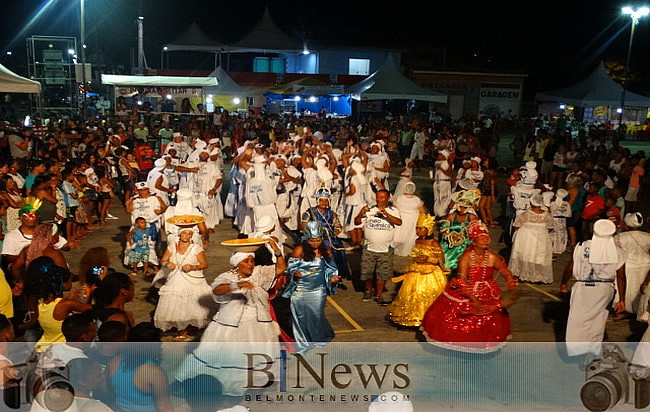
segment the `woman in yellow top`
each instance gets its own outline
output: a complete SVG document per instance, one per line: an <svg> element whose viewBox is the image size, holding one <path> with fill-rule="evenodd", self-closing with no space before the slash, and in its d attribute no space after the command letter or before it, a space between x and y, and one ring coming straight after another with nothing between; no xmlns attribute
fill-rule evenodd
<svg viewBox="0 0 650 412"><path fill-rule="evenodd" d="M64 298L63 293L71 289L71 283L69 271L57 266L50 257L42 256L32 261L27 270L25 277L26 292L31 306L39 308L35 312L43 333L34 350L42 353L51 343L66 342L61 330L62 321L73 312L84 312L92 308L91 304L81 303L76 299L81 291L71 293Z"/></svg>
<svg viewBox="0 0 650 412"><path fill-rule="evenodd" d="M429 238L433 233L435 222L435 218L427 214L420 214L416 226L416 233L418 237L410 255L414 259L403 275L391 279L395 283L403 282L396 297L388 308L387 319L392 322L401 326L414 327L419 326L426 311L436 298L444 291L447 281L447 276L449 272L444 270L444 255L440 244L434 239Z"/></svg>

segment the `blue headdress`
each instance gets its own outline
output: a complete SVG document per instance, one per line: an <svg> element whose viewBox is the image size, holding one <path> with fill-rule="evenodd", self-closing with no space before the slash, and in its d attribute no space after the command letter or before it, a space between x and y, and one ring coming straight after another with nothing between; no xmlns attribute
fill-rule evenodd
<svg viewBox="0 0 650 412"><path fill-rule="evenodd" d="M321 198L325 198L329 199L331 197L331 193L330 190L324 187L322 187L318 189L313 196L313 198L317 199L317 200Z"/></svg>
<svg viewBox="0 0 650 412"><path fill-rule="evenodd" d="M305 232L304 233L307 239L321 238L323 233L322 228L319 222L315 221L311 221L306 224Z"/></svg>

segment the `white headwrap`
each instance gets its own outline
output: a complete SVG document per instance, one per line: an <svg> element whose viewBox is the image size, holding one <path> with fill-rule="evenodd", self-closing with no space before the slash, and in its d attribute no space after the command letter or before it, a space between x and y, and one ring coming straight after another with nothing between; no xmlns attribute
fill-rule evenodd
<svg viewBox="0 0 650 412"><path fill-rule="evenodd" d="M416 184L410 181L406 183L404 187L404 193L407 194L414 194L416 190Z"/></svg>
<svg viewBox="0 0 650 412"><path fill-rule="evenodd" d="M618 262L618 254L616 245L612 235L616 232L616 227L614 223L607 219L601 219L596 221L593 228L593 234L589 254L589 263L594 264L612 264Z"/></svg>
<svg viewBox="0 0 650 412"><path fill-rule="evenodd" d="M551 206L551 202L553 198L555 195L552 191L542 192L543 202L544 206L548 207L547 208Z"/></svg>
<svg viewBox="0 0 650 412"><path fill-rule="evenodd" d="M568 194L568 192L564 189L558 189L556 192L555 197L556 195L555 201L557 204L561 204L564 200Z"/></svg>
<svg viewBox="0 0 650 412"><path fill-rule="evenodd" d="M165 167L167 164L166 160L162 158L158 158L154 163L154 166L159 169L165 168Z"/></svg>
<svg viewBox="0 0 650 412"><path fill-rule="evenodd" d="M174 207L174 213L177 215L196 214L196 208L193 203L192 198L194 193L189 189L184 189L186 188L178 190L176 193L177 197L177 203Z"/></svg>
<svg viewBox="0 0 650 412"><path fill-rule="evenodd" d="M233 267L237 267L239 263L240 263L246 259L250 256L254 257L254 253L250 252L235 252L231 257L229 261L230 265Z"/></svg>
<svg viewBox="0 0 650 412"><path fill-rule="evenodd" d="M440 154L445 158L449 158L450 154L450 152L446 149L442 149L444 150L440 150L439 153Z"/></svg>
<svg viewBox="0 0 650 412"><path fill-rule="evenodd" d="M323 158L319 158L316 162L317 173L320 180L324 182L328 182L332 180L333 179L333 175L330 170L326 167L327 161L327 160Z"/></svg>
<svg viewBox="0 0 650 412"><path fill-rule="evenodd" d="M632 228L638 228L642 226L643 222L643 217L641 213L629 213L625 215L624 220L625 225Z"/></svg>

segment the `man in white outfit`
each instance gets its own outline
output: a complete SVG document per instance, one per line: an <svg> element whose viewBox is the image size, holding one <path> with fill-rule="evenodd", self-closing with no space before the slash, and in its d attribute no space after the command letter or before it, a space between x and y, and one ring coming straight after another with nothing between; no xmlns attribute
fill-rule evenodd
<svg viewBox="0 0 650 412"><path fill-rule="evenodd" d="M572 275L576 280L571 293L570 308L566 332L566 348L569 356L576 356L584 354L591 354L600 355L608 313L608 306L614 297L616 289L615 281L620 292L618 301L615 306L616 312L621 313L625 310L625 293L626 289L625 266L625 253L616 246L613 237L616 231L616 225L608 219L600 219L594 225L592 239L579 243L574 250L573 257L565 269L560 287L560 292L568 292L568 280Z"/></svg>

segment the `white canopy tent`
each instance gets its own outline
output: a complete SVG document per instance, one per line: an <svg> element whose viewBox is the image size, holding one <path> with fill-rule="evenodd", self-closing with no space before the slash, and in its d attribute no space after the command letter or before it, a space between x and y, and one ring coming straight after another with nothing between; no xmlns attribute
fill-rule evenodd
<svg viewBox="0 0 650 412"><path fill-rule="evenodd" d="M347 90L355 100L380 100L403 99L445 103L447 102L447 96L429 89L419 86L402 73L391 54L390 54L385 63L375 72L365 79L349 87Z"/></svg>
<svg viewBox="0 0 650 412"><path fill-rule="evenodd" d="M217 95L217 94L241 96L251 96L254 92L251 90L236 83L220 65L211 73L209 77L213 77L217 79L218 85L206 87L204 89L204 93Z"/></svg>
<svg viewBox="0 0 650 412"><path fill-rule="evenodd" d="M165 45L167 47L167 51L195 51L215 53L226 50L228 46L212 39L199 27L197 23L192 23L184 32L171 42Z"/></svg>
<svg viewBox="0 0 650 412"><path fill-rule="evenodd" d="M234 53L257 52L302 52L304 47L283 32L273 21L267 8L266 7L261 18L253 28L240 40L232 44L229 51Z"/></svg>
<svg viewBox="0 0 650 412"><path fill-rule="evenodd" d="M218 82L216 77L193 77L171 76L143 76L117 75L101 74L102 84L118 86L127 86L135 87L139 86L148 87L154 86L167 87L198 87L217 86Z"/></svg>
<svg viewBox="0 0 650 412"><path fill-rule="evenodd" d="M569 87L537 93L535 98L539 102L547 101L582 107L599 106L603 105L618 106L621 104L621 98L623 87L610 78L605 68L604 64L601 63L587 78ZM626 91L625 96L625 106L650 107L650 97L648 97Z"/></svg>
<svg viewBox="0 0 650 412"><path fill-rule="evenodd" d="M27 93L40 94L41 90L41 84L37 82L18 75L4 66L0 64L0 92L11 93Z"/></svg>

